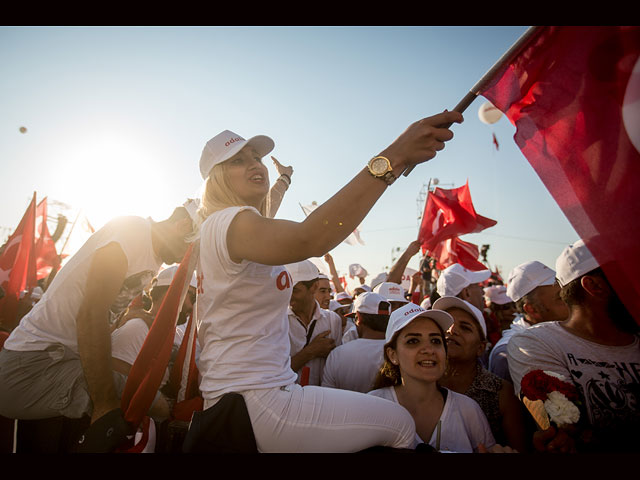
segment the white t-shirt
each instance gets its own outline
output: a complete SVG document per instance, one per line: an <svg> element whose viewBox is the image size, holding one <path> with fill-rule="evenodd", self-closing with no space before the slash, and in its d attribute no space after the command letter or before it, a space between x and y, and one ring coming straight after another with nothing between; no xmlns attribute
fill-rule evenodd
<svg viewBox="0 0 640 480"><path fill-rule="evenodd" d="M199 321L198 339L202 348L198 364L202 379L200 386L204 400L212 400L228 392L284 386L295 382L296 375L291 368L287 310L292 288L290 275L283 266L270 266L244 260L240 263L235 263L231 260L227 247L227 231L236 214L243 210L250 209L258 212L254 207L228 207L211 215L201 225L200 252L198 267L198 282L197 317Z"/></svg>
<svg viewBox="0 0 640 480"><path fill-rule="evenodd" d="M465 395L447 389L447 396L443 410L440 417L439 426L435 428L431 438L427 443L441 452L454 453L473 453L480 443L489 449L496 443L485 415L476 401ZM369 394L399 403L394 387L386 387L369 392ZM413 449L420 443L424 443L417 433Z"/></svg>
<svg viewBox="0 0 640 480"><path fill-rule="evenodd" d="M288 311L290 346L291 356L295 355L303 349L307 341L307 334L314 324L310 342L321 333L330 330L329 337L335 341L336 347L342 344L342 321L339 315L332 311L322 309L317 301L315 301L315 309L310 323L308 329L289 307ZM308 385L320 385L323 371L326 359L322 357L315 357L308 362L297 372L299 384L303 367L310 367Z"/></svg>
<svg viewBox="0 0 640 480"><path fill-rule="evenodd" d="M111 356L127 363L133 365L144 343L149 331L149 328L144 320L138 318L134 318L129 320L123 325L112 332L111 337L112 344L111 351Z"/></svg>
<svg viewBox="0 0 640 480"><path fill-rule="evenodd" d="M355 391L366 393L371 390L377 374L383 362L383 355L384 339L372 339L358 338L334 349L327 357L323 372L321 386Z"/></svg>
<svg viewBox="0 0 640 480"><path fill-rule="evenodd" d="M110 308L111 320L121 313L152 279L162 265L162 261L153 251L150 219L130 216L116 218L94 233L58 273L41 299L23 319L5 343L5 348L18 351L43 350L52 344L62 344L77 353L76 318L85 294L87 280L92 256L96 250L113 242L118 243L126 256L128 263L126 278L116 299Z"/></svg>
<svg viewBox="0 0 640 480"><path fill-rule="evenodd" d="M601 429L603 436L616 431L640 430L640 340L637 335L631 344L624 346L610 346L598 344L574 335L568 331L557 321L537 324L512 336L508 344L508 363L516 394L519 395L521 379L530 371L538 369L558 373L577 386L580 396L588 417L588 423L597 429ZM612 442L616 441L616 433L612 433Z"/></svg>

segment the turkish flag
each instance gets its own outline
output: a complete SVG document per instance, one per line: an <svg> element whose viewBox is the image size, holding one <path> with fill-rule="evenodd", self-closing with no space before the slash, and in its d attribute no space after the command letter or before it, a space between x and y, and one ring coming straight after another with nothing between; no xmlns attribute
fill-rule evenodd
<svg viewBox="0 0 640 480"><path fill-rule="evenodd" d="M35 257L33 256L35 227L36 205L36 193L34 192L33 197L15 232L11 235L5 244L0 260L0 284L5 292L4 298L0 299L0 320L6 327L15 328L18 307L20 291L37 286Z"/></svg>
<svg viewBox="0 0 640 480"><path fill-rule="evenodd" d="M121 408L127 421L136 427L141 424L148 411L161 384L166 369L169 362L174 341L177 321L195 266L198 253L193 254L195 244L191 244L178 268L166 293L141 349L137 356L128 376L121 399Z"/></svg>
<svg viewBox="0 0 640 480"><path fill-rule="evenodd" d="M433 251L439 243L462 234L478 232L497 224L497 221L477 214L473 205L467 181L464 186L453 189L436 188L433 192L428 193L419 233L418 238L424 251Z"/></svg>
<svg viewBox="0 0 640 480"><path fill-rule="evenodd" d="M51 273L52 269L58 270L61 260L56 250L55 243L51 236L46 222L47 216L47 196L36 206L35 235L35 244L34 253L36 265L36 276L38 280L45 278Z"/></svg>
<svg viewBox="0 0 640 480"><path fill-rule="evenodd" d="M438 244L435 249L431 252L431 256L436 259L436 269L443 270L453 264L457 263L470 270L474 271L487 270L487 266L478 261L479 253L478 245L463 241L457 237L453 237Z"/></svg>
<svg viewBox="0 0 640 480"><path fill-rule="evenodd" d="M598 261L618 294L636 320L640 324L640 249L637 244L640 237L640 194L640 27L607 26L565 27L543 27L527 41L516 58L502 68L481 93L506 114L516 128L515 141L578 234Z"/></svg>

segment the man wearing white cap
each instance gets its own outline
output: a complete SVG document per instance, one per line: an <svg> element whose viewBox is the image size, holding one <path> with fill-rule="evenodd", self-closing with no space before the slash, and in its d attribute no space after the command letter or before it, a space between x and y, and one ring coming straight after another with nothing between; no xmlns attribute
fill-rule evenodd
<svg viewBox="0 0 640 480"><path fill-rule="evenodd" d="M565 249L556 261L556 275L561 288L560 295L569 307L569 315L567 320L540 323L513 335L508 345L509 367L517 394L520 394L520 381L530 371L539 369L559 375L576 387L581 405L579 422L570 429L551 427L539 434L537 448L545 449L554 442L564 444L566 449L574 448L580 452L639 452L640 408L640 341L638 324L621 302L600 266L583 241L579 240Z"/></svg>
<svg viewBox="0 0 640 480"><path fill-rule="evenodd" d="M310 260L284 265L291 276L293 287L288 311L291 364L292 370L298 374L297 382L303 385L320 385L326 357L336 346L341 344L342 334L342 320L338 314L329 310L322 309L315 297L318 286L318 279L320 274L317 267Z"/></svg>
<svg viewBox="0 0 640 480"><path fill-rule="evenodd" d="M329 279L326 275L320 273L318 279L318 287L316 291L315 297L319 304L321 308L325 309L329 309L329 304L331 300L332 291Z"/></svg>
<svg viewBox="0 0 640 480"><path fill-rule="evenodd" d="M110 326L157 273L162 264L174 264L182 259L189 245L189 237L193 232L193 220L185 207L178 207L168 219L159 222L134 216L116 218L94 233L58 273L42 298L24 318L8 339L0 355L0 414L10 418L27 419L41 419L55 417L78 418L91 417L92 423L108 414L119 426L113 440L121 439L126 426L121 414L115 379L111 369L111 349Z"/></svg>
<svg viewBox="0 0 640 480"><path fill-rule="evenodd" d="M441 272L437 282L437 292L439 296L456 296L470 303L480 310L484 309L484 291L481 283L490 278L491 274L490 270L473 271L466 268L459 264L453 264Z"/></svg>
<svg viewBox="0 0 640 480"><path fill-rule="evenodd" d="M494 334L497 329L491 322L484 310L485 305L484 294L484 290L481 283L489 279L491 275L491 270L472 271L459 264L452 264L440 273L436 285L436 292L438 297L451 296L457 297L468 302L475 307L483 312L487 329L487 351L481 359L481 363L486 366L487 357L488 353L493 346L493 342L497 341ZM437 298L431 298L434 305Z"/></svg>
<svg viewBox="0 0 640 480"><path fill-rule="evenodd" d="M506 295L515 302L518 314L507 329L503 330L501 339L497 342L491 351L488 363L488 370L506 380L511 381L507 357L507 345L512 335L541 322L566 320L569 313L568 307L560 297L560 287L556 280L556 272L538 261L529 261L515 267L508 276Z"/></svg>
<svg viewBox="0 0 640 480"><path fill-rule="evenodd" d="M405 291L403 287L399 284L392 282L384 282L374 287L374 292L378 293L385 299L391 303L392 312L410 302L405 297Z"/></svg>
<svg viewBox="0 0 640 480"><path fill-rule="evenodd" d="M383 350L385 334L391 310L391 305L383 296L372 292L365 292L357 297L354 303L354 312L346 314L355 318L355 323L358 330L358 338L335 348L327 358L323 373L321 386L343 389L367 393L372 389L374 381L383 361Z"/></svg>

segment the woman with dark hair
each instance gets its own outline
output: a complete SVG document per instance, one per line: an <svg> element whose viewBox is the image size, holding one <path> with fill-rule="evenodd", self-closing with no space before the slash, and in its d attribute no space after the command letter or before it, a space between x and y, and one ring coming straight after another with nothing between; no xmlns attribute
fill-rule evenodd
<svg viewBox="0 0 640 480"><path fill-rule="evenodd" d="M496 441L501 444L508 445L521 452L530 450L526 440L528 436L524 421L523 406L514 393L513 384L488 371L481 365L480 360L486 349L487 339L487 330L482 312L470 303L457 297L445 296L436 300L433 307L447 312L453 317L453 323L446 333L448 368L440 382L441 385L451 390L468 396L477 402L486 416Z"/></svg>
<svg viewBox="0 0 640 480"><path fill-rule="evenodd" d="M447 367L447 352L445 333L453 323L453 319L448 313L438 310L425 310L412 302L392 313L385 336L384 362L372 391L367 394L390 400L403 406L411 413L416 425L416 437L413 444L427 443L437 451L462 453L512 451L509 447L502 447L496 444L485 416L476 402L468 397L437 385Z"/></svg>
<svg viewBox="0 0 640 480"><path fill-rule="evenodd" d="M409 448L415 435L414 421L404 408L363 393L296 384L296 375L291 368L287 310L293 287L290 276L284 265L324 255L353 232L386 189L407 169L431 159L454 134L440 125L463 121L457 112L445 112L414 123L387 148L374 158L343 188L300 223L268 217L267 194L269 190L268 172L261 159L274 148L273 140L263 135L247 140L230 131L223 132L206 143L200 163L201 173L206 182L199 212L201 216L197 311L200 326L198 336L202 349L199 365L202 380L200 385L205 409L213 407L225 394L234 392L243 395L259 452L353 452L376 446Z"/></svg>

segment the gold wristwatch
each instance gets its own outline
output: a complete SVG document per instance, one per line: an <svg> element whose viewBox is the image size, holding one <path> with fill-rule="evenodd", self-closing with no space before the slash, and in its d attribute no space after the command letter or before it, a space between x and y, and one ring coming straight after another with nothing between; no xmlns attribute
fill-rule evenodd
<svg viewBox="0 0 640 480"><path fill-rule="evenodd" d="M374 177L383 179L388 185L390 185L397 179L393 173L390 161L386 157L382 156L376 156L369 161L367 166L369 171Z"/></svg>

